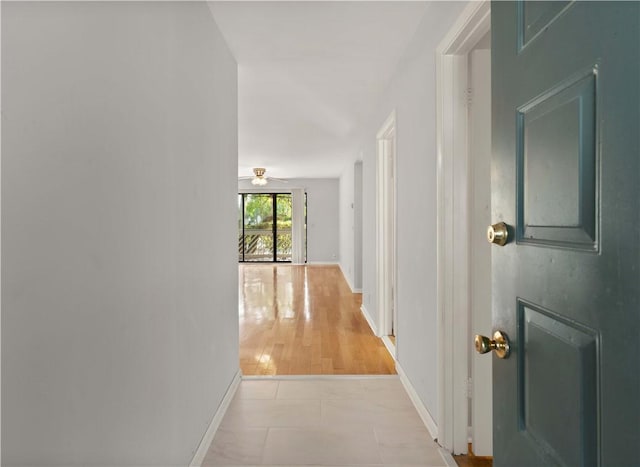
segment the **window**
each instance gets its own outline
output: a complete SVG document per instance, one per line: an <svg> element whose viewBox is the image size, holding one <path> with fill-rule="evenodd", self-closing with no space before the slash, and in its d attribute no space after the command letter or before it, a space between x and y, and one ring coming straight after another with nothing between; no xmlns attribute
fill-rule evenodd
<svg viewBox="0 0 640 467"><path fill-rule="evenodd" d="M290 262L292 254L292 195L288 193L244 193L238 195L238 227L239 235L238 250L240 262ZM305 226L305 251L306 249L306 224Z"/></svg>

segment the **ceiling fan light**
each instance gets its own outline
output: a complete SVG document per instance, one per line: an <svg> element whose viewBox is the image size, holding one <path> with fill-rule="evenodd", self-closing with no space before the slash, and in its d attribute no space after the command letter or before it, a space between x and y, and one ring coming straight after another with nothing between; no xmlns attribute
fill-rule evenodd
<svg viewBox="0 0 640 467"><path fill-rule="evenodd" d="M251 181L252 184L256 186L263 186L267 184L267 179L263 177L254 177Z"/></svg>

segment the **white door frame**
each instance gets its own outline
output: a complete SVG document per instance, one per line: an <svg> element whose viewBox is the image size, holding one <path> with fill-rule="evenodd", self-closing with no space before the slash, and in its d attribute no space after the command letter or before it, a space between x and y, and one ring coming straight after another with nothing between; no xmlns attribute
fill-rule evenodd
<svg viewBox="0 0 640 467"><path fill-rule="evenodd" d="M2 440L1 431L1 427L0 430L0 466L2 462L2 453L1 438ZM2 124L0 119L0 148L2 147L1 142L2 138L1 133L2 135L2 128L1 130ZM0 3L0 26L2 23L2 6ZM0 318L2 313L2 308L1 303L2 301L1 296L0 292ZM2 115L2 110L1 112L2 107L1 98L0 99L0 115ZM0 365L0 389L1 387L1 373L2 375L1 368L1 363ZM1 75L2 77L1 68L1 64L0 67L0 83L1 81ZM0 151L0 162L2 158L1 153L1 148ZM2 61L1 58L1 52L0 55L0 65ZM0 210L0 219L2 218L1 213L1 207ZM0 408L0 420L1 418L1 406ZM1 25L0 27L0 37L1 35ZM0 327L0 337L1 335L1 325ZM1 253L0 254L0 264L1 262ZM1 283L1 276L0 278L0 285ZM1 243L1 237L0 239L0 245ZM1 399L1 393L0 395L0 401ZM1 285L0 288L1 291ZM1 252L1 247L0 251ZM1 362L1 357L0 361Z"/></svg>
<svg viewBox="0 0 640 467"><path fill-rule="evenodd" d="M395 346L392 345L387 336L391 334L392 310L397 310L396 301L397 293L392 294L388 284L396 284L396 186L394 182L396 170L396 114L394 109L386 120L376 135L377 143L376 174L376 283L378 310L378 334L395 357Z"/></svg>
<svg viewBox="0 0 640 467"><path fill-rule="evenodd" d="M468 448L468 362L469 258L468 228L469 224L469 150L467 142L468 126L466 103L468 84L468 54L490 29L490 4L488 0L468 4L436 50L437 88L437 255L438 359L438 441L446 449L454 453L466 453Z"/></svg>

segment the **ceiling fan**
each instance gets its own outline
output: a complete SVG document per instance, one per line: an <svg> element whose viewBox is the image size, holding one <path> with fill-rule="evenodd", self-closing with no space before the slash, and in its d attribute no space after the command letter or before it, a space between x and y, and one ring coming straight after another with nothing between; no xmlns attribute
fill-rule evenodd
<svg viewBox="0 0 640 467"><path fill-rule="evenodd" d="M237 178L240 180L251 179L251 183L256 186L265 186L268 182L268 180L273 180L282 182L287 183L287 180L272 177L268 177L265 175L266 171L266 168L253 168L254 176L244 176Z"/></svg>

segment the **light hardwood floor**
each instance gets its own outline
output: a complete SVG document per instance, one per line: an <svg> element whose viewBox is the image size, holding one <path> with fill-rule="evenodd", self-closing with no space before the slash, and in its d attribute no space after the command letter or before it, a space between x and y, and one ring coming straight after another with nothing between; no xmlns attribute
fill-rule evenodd
<svg viewBox="0 0 640 467"><path fill-rule="evenodd" d="M394 361L379 338L373 335L360 310L361 294L352 294L338 266L310 266L265 264L257 265L244 263L239 265L240 366L244 375L308 375L331 374L396 374Z"/></svg>
<svg viewBox="0 0 640 467"><path fill-rule="evenodd" d="M454 455L453 457L459 467L492 467L493 463L493 458L485 456L476 456L473 452L472 445L473 444L469 443L468 448L468 455Z"/></svg>

